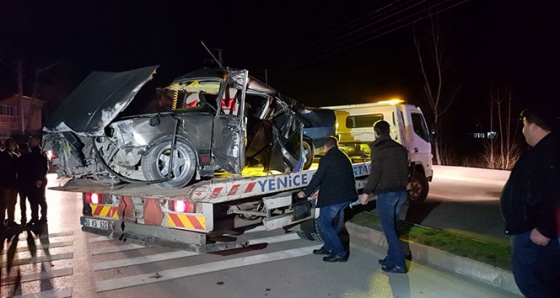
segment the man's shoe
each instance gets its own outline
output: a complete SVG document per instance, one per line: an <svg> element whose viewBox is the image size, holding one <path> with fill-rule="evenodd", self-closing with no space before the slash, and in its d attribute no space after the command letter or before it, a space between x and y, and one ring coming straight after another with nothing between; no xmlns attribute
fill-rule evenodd
<svg viewBox="0 0 560 298"><path fill-rule="evenodd" d="M317 249L313 250L313 254L318 255L331 255L332 253L332 251L328 250L323 247L319 248L321 249Z"/></svg>
<svg viewBox="0 0 560 298"><path fill-rule="evenodd" d="M390 266L383 266L382 269L384 272L391 273L407 273L407 269L406 267L404 268L397 266L394 265Z"/></svg>
<svg viewBox="0 0 560 298"><path fill-rule="evenodd" d="M336 255L334 254L323 258L323 261L328 262L346 262L348 259L348 255Z"/></svg>
<svg viewBox="0 0 560 298"><path fill-rule="evenodd" d="M384 259L380 259L379 258L378 263L381 265L385 267L387 267L391 265L391 261L390 263L389 259L387 255Z"/></svg>

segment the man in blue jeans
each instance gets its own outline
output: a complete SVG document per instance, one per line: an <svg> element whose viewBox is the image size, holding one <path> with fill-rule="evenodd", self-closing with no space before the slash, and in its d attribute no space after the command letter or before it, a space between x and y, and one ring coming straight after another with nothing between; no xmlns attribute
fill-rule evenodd
<svg viewBox="0 0 560 298"><path fill-rule="evenodd" d="M388 122L381 120L374 123L374 130L375 140L371 145L371 170L363 193L360 197L362 204L367 204L368 199L371 195L378 200L376 204L381 222L383 231L387 240L388 246L387 257L379 261L384 272L399 273L406 273L407 271L403 250L397 232L397 222L399 218L402 207L407 199L407 195L406 186L408 182L408 153L407 149L390 138L390 126Z"/></svg>
<svg viewBox="0 0 560 298"><path fill-rule="evenodd" d="M304 191L298 192L298 197L303 198L310 197L318 188L319 190L316 207L320 208L319 213L318 224L319 232L324 242L324 246L313 251L314 254L323 255L328 255L322 259L327 262L346 262L348 258L348 253L344 248L338 234L343 227L344 217L344 209L352 201L356 200L357 194L352 164L348 156L343 152L338 149L338 140L331 136L326 139L324 146L326 153L321 159L317 170L309 184ZM339 216L336 228L334 221L337 215Z"/></svg>

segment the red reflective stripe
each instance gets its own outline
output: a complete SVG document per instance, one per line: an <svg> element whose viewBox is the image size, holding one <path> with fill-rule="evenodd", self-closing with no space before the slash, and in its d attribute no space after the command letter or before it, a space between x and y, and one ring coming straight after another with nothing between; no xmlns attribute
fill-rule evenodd
<svg viewBox="0 0 560 298"><path fill-rule="evenodd" d="M187 215L187 217L192 225L194 229L203 230L204 228L201 223L200 223L196 217L197 216L191 216Z"/></svg>
<svg viewBox="0 0 560 298"><path fill-rule="evenodd" d="M95 205L94 204L93 210L94 208L92 215L94 215L99 216L103 208L101 207L103 206Z"/></svg>
<svg viewBox="0 0 560 298"><path fill-rule="evenodd" d="M177 227L184 227L183 223L181 221L178 217L177 215L173 214L168 214L169 217Z"/></svg>
<svg viewBox="0 0 560 298"><path fill-rule="evenodd" d="M233 186L228 193L228 195L234 195L237 191L240 185L238 184L234 185Z"/></svg>
<svg viewBox="0 0 560 298"><path fill-rule="evenodd" d="M244 192L247 193L252 191L256 183L257 182L252 182L250 183L249 183Z"/></svg>
<svg viewBox="0 0 560 298"><path fill-rule="evenodd" d="M214 189L211 195L211 198L215 198L219 196L220 193L223 188L224 187L218 187L214 188Z"/></svg>

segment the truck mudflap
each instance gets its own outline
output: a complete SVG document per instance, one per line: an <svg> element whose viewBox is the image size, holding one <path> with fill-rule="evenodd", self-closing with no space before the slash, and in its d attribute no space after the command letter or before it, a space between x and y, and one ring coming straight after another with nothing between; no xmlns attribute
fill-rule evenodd
<svg viewBox="0 0 560 298"><path fill-rule="evenodd" d="M213 252L247 247L249 242L238 242L235 237L220 237L218 241L212 240L212 237L206 234L158 226L153 226L138 224L112 219L101 218L89 216L81 216L80 219L83 231L105 236L111 239L117 239L124 242L131 242L137 244L148 246L152 246L156 245L188 250L201 253Z"/></svg>

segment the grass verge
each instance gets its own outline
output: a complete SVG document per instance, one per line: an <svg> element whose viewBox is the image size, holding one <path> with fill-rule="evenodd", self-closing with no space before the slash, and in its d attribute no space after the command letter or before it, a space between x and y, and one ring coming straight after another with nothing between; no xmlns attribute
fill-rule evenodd
<svg viewBox="0 0 560 298"><path fill-rule="evenodd" d="M401 241L402 240L433 247L446 252L471 259L491 265L502 269L511 270L511 245L504 243L499 243L482 240L452 233L442 230L418 225L402 221L399 221L398 228ZM367 212L360 212L351 217L350 222L362 226L382 231L380 220L377 213Z"/></svg>

